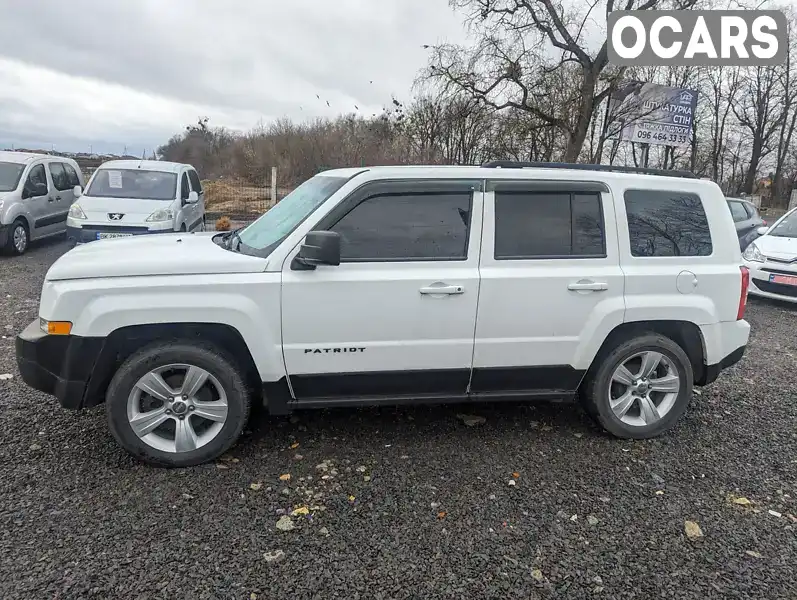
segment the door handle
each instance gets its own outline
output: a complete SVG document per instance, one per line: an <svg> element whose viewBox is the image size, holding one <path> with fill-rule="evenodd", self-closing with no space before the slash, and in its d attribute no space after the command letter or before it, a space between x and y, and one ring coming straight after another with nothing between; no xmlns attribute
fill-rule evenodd
<svg viewBox="0 0 797 600"><path fill-rule="evenodd" d="M582 280L577 282L569 284L568 289L572 291L603 291L608 290L608 284L604 282L600 282L586 281Z"/></svg>
<svg viewBox="0 0 797 600"><path fill-rule="evenodd" d="M419 289L420 294L425 295L455 295L464 293L464 289L463 286L449 285L443 285L441 286L433 286L423 287Z"/></svg>

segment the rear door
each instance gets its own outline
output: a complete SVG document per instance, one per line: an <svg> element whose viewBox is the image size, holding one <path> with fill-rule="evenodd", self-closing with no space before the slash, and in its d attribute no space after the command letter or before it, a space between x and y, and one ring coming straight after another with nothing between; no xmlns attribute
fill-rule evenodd
<svg viewBox="0 0 797 600"><path fill-rule="evenodd" d="M481 184L468 181L396 181L365 184L313 228L334 231L341 235L341 265L320 266L313 270L294 270L290 262L298 247L289 255L283 266L282 297L282 322L284 358L294 396L304 402L375 400L380 398L409 399L465 397L472 364L474 328L479 292L479 268L482 202Z"/></svg>
<svg viewBox="0 0 797 600"><path fill-rule="evenodd" d="M477 320L473 371L470 390L474 395L505 394L556 396L576 390L597 349L594 340L603 340L610 330L622 322L624 303L624 277L619 265L616 227L609 188L600 182L528 181L489 181L485 198L484 229L480 267L481 283Z"/></svg>
<svg viewBox="0 0 797 600"><path fill-rule="evenodd" d="M51 161L48 165L53 185L53 189L51 192L51 197L53 201L51 205L53 218L61 219L54 224L53 232L59 231L65 228L69 208L74 201L74 187L66 167L70 166L60 162Z"/></svg>

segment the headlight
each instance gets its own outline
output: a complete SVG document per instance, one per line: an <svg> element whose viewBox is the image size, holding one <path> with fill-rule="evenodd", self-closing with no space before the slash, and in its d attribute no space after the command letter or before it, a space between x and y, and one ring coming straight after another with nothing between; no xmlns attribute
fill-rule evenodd
<svg viewBox="0 0 797 600"><path fill-rule="evenodd" d="M4 206L4 200L0 199L0 210L2 210Z"/></svg>
<svg viewBox="0 0 797 600"><path fill-rule="evenodd" d="M745 250L743 254L743 259L753 262L764 262L764 258L756 244L753 241Z"/></svg>
<svg viewBox="0 0 797 600"><path fill-rule="evenodd" d="M84 220L88 218L78 203L73 203L70 207L68 214L69 217L77 219L82 219Z"/></svg>
<svg viewBox="0 0 797 600"><path fill-rule="evenodd" d="M148 222L154 222L171 221L174 215L172 209L158 209L151 214L146 220Z"/></svg>

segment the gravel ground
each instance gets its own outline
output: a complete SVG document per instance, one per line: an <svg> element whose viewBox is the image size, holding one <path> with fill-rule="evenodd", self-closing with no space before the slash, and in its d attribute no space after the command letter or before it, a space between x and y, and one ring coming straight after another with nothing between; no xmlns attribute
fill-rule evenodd
<svg viewBox="0 0 797 600"><path fill-rule="evenodd" d="M0 382L0 598L424 598L734 598L757 599L795 598L797 470L796 393L792 383L797 345L797 308L753 300L748 313L754 331L745 360L696 397L686 417L668 436L645 442L618 441L601 434L576 406L553 404L323 411L279 419L257 416L241 443L219 463L185 470L150 469L131 460L110 438L102 408L72 414L21 383L14 363L13 336L34 317L45 269L65 250L62 241L36 246L23 259L0 258L0 371L14 376ZM276 529L281 515L306 505L310 514L292 517L288 531ZM455 416L462 411L487 418L484 424L468 428ZM693 540L684 535L686 520L697 522L704 536ZM732 501L740 496L750 500L749 507Z"/></svg>

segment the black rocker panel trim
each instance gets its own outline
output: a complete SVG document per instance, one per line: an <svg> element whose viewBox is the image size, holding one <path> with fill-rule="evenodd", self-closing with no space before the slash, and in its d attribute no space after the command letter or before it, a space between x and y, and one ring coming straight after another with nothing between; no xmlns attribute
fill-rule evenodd
<svg viewBox="0 0 797 600"><path fill-rule="evenodd" d="M45 217L40 218L35 220L34 225L35 228L43 227L67 221L68 211L61 213L55 214Z"/></svg>
<svg viewBox="0 0 797 600"><path fill-rule="evenodd" d="M551 366L480 368L474 368L469 391L473 394L492 393L520 393L524 392L539 393L547 392L555 395L557 392L571 393L577 390L586 371L576 369L568 365L553 365Z"/></svg>
<svg viewBox="0 0 797 600"><path fill-rule="evenodd" d="M302 399L317 398L366 397L428 395L464 395L466 391L471 369L454 369L450 370L394 371L297 375L290 375L290 382L295 398L301 403Z"/></svg>

